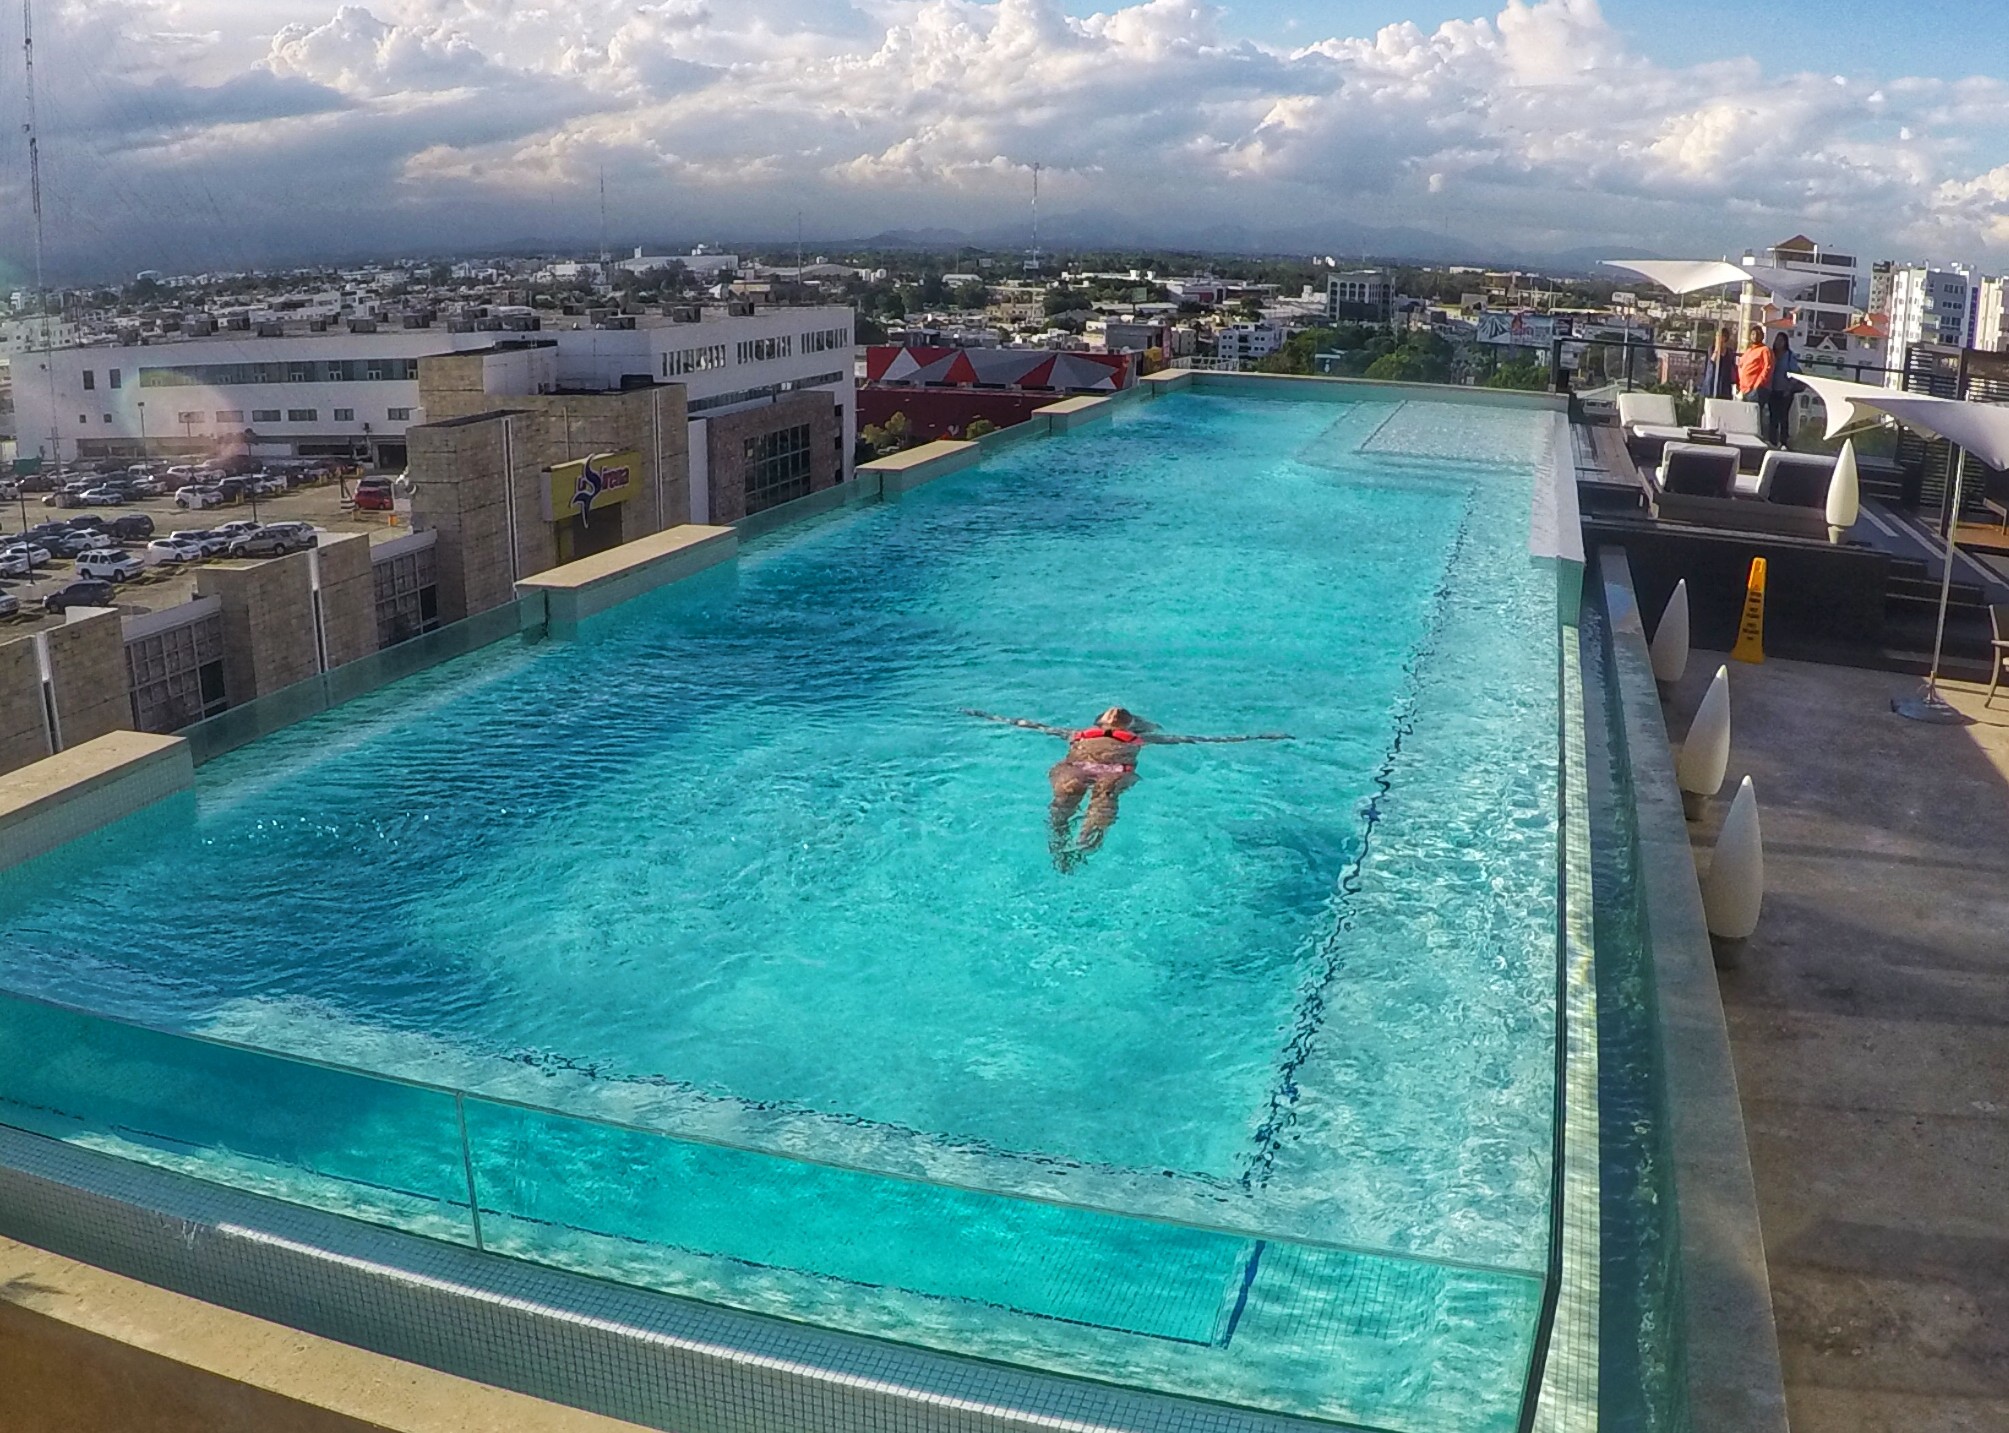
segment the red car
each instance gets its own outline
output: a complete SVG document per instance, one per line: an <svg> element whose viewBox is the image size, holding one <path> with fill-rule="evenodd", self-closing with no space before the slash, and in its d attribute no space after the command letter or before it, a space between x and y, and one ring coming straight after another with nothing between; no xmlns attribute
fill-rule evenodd
<svg viewBox="0 0 2009 1433"><path fill-rule="evenodd" d="M359 511L393 511L395 506L393 485L389 478L366 478L358 481L355 489L353 501L354 508Z"/></svg>

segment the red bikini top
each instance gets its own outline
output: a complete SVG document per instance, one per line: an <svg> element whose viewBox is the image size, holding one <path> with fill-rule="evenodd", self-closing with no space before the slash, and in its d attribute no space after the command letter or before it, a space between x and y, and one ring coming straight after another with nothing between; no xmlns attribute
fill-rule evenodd
<svg viewBox="0 0 2009 1433"><path fill-rule="evenodd" d="M1113 739L1122 743L1136 743L1141 740L1137 734L1127 730L1114 728L1092 727L1071 733L1070 741L1081 741L1099 739Z"/></svg>

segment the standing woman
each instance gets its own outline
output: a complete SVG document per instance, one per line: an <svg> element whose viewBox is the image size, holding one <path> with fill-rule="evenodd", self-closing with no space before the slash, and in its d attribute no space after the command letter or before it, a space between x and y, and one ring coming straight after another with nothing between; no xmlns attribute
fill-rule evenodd
<svg viewBox="0 0 2009 1433"><path fill-rule="evenodd" d="M1735 397L1736 373L1737 363L1731 330L1727 327L1718 327L1715 332L1713 346L1704 364L1699 396L1705 399L1731 399Z"/></svg>
<svg viewBox="0 0 2009 1433"><path fill-rule="evenodd" d="M1754 325L1749 332L1749 342L1739 357L1737 367L1737 383L1738 395L1743 401L1756 403L1763 413L1768 396L1773 363L1772 351L1766 344L1762 327Z"/></svg>
<svg viewBox="0 0 2009 1433"><path fill-rule="evenodd" d="M1791 414L1797 388L1790 375L1799 369L1797 357L1791 349L1788 333L1782 329L1774 337L1771 344L1772 366L1766 398L1764 436L1775 448L1787 448L1791 437Z"/></svg>

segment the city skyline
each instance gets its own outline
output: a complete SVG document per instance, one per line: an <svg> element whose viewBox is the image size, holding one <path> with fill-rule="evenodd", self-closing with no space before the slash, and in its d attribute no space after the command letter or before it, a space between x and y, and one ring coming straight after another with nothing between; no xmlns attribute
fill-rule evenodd
<svg viewBox="0 0 2009 1433"><path fill-rule="evenodd" d="M1730 27L1716 1L1685 9L1681 25L1637 0L1447 5L939 0L563 2L528 11L487 0L383 0L337 7L321 0L127 0L38 14L37 56L51 282L150 268L231 270L343 255L599 243L603 171L610 239L840 240L933 229L993 244L1027 231L1032 165L1041 165L1042 230L1060 244L1516 258L1727 253L1799 232L1881 257L1930 257L2009 267L2009 84L2005 20L1979 7L1941 6L1939 43L1917 25L1872 46L1878 23L1865 13ZM0 167L0 287L32 282L20 85L0 87L11 139ZM9 73L19 75L19 14L0 28Z"/></svg>

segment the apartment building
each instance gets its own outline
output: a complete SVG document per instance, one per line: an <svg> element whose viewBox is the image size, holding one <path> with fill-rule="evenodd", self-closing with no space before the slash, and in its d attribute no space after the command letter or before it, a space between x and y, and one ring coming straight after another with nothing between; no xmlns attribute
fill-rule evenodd
<svg viewBox="0 0 2009 1433"><path fill-rule="evenodd" d="M1769 247L1750 251L1743 256L1744 264L1818 275L1821 280L1790 299L1782 311L1767 292L1747 282L1740 296L1738 325L1740 332L1781 319L1790 320L1789 332L1794 348L1802 353L1864 358L1851 350L1860 347L1858 336L1850 335L1868 298L1869 281L1856 256L1831 250L1800 234Z"/></svg>
<svg viewBox="0 0 2009 1433"><path fill-rule="evenodd" d="M1277 351L1284 343L1285 329L1281 324L1262 322L1224 326L1215 334L1216 358L1222 367L1239 368L1255 363Z"/></svg>
<svg viewBox="0 0 2009 1433"><path fill-rule="evenodd" d="M1328 276L1325 309L1327 319L1333 321L1364 316L1362 311L1378 311L1385 308L1392 294L1392 288L1387 272L1376 269L1362 269L1334 273Z"/></svg>
<svg viewBox="0 0 2009 1433"><path fill-rule="evenodd" d="M1981 286L1968 266L1956 264L1941 268L1923 265L1893 266L1891 280L1889 350L1892 374L1887 381L1893 388L1902 386L1901 373L1912 345L1935 344L1959 347L1973 346L1977 336Z"/></svg>
<svg viewBox="0 0 2009 1433"><path fill-rule="evenodd" d="M1976 286L1974 347L1995 352L2009 351L2009 278L1998 277L1980 280Z"/></svg>

